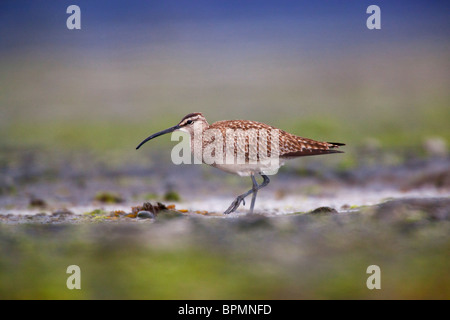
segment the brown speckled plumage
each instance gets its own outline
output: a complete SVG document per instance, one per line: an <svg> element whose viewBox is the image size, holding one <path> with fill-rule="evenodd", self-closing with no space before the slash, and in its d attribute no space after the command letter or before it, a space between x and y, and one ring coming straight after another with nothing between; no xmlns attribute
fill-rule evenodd
<svg viewBox="0 0 450 320"><path fill-rule="evenodd" d="M219 121L209 125L203 114L197 112L186 115L177 125L151 135L139 144L136 149L140 148L144 143L158 136L178 130L190 133L191 151L196 159L203 162L227 172L244 176L251 176L253 185L252 189L238 196L224 213L228 214L235 211L249 194L253 194L249 212L253 212L257 192L271 181L267 175L275 174L284 163L284 160L305 156L335 153L342 153L336 149L343 143L323 142L297 136L288 132L260 122L245 120L237 120ZM254 177L258 174L265 180L259 185Z"/></svg>
<svg viewBox="0 0 450 320"><path fill-rule="evenodd" d="M235 143L233 147L235 154L240 150L239 145L236 140L240 138L246 140L243 144L245 147L246 162L249 160L249 150L252 146L248 141L254 138L253 142L260 141L258 132L264 129L267 133L267 156L277 155L272 153L271 142L271 134L272 130L278 130L279 144L279 151L278 155L280 158L287 159L303 156L308 156L332 153L341 153L342 151L334 150L344 144L323 142L301 137L292 134L285 131L263 123L247 120L226 120L216 122L208 126L205 130L218 130L222 133L223 141L226 141L227 130L231 130L235 132ZM214 141L206 140L204 134L203 147ZM251 131L255 130L256 137L252 137ZM227 148L231 146L223 145Z"/></svg>

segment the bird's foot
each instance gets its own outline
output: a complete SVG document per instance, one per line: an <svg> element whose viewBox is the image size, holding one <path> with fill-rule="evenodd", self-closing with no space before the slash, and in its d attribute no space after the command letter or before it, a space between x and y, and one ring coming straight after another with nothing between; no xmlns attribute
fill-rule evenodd
<svg viewBox="0 0 450 320"><path fill-rule="evenodd" d="M232 203L228 209L224 212L224 214L228 214L236 211L239 206L240 206L241 202L242 202L243 205L245 205L245 201L243 196L238 196Z"/></svg>

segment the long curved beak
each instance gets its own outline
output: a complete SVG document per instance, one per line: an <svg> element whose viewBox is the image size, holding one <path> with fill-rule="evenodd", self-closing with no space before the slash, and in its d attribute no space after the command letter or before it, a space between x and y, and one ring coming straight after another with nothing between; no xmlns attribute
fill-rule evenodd
<svg viewBox="0 0 450 320"><path fill-rule="evenodd" d="M136 148L136 150L140 148L143 144L152 139L165 134L170 133L180 128L179 125L175 125L175 126L169 128L154 134L150 136L141 142Z"/></svg>

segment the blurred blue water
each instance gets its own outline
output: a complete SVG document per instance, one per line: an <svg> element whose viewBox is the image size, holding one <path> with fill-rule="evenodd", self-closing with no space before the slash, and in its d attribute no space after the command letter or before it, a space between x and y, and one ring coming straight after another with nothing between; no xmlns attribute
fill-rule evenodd
<svg viewBox="0 0 450 320"><path fill-rule="evenodd" d="M57 1L21 0L3 0L0 4L0 52L6 53L54 46L77 50L122 48L132 45L147 45L171 43L203 44L268 43L274 46L318 45L317 50L327 46L345 47L353 43L359 44L389 41L406 41L423 38L437 40L448 39L450 28L449 10L450 2L417 0L409 1L344 1L340 0L314 1L239 1L235 0L221 1L198 0L194 1L113 1L101 0L91 1L83 0ZM382 29L378 31L369 31L365 25L367 17L366 8L372 4L380 5L382 16ZM81 8L82 30L71 30L66 29L66 8L73 3Z"/></svg>

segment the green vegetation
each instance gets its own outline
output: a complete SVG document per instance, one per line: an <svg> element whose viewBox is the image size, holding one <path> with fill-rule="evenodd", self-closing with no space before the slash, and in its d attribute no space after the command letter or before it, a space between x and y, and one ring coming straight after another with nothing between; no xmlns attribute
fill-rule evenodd
<svg viewBox="0 0 450 320"><path fill-rule="evenodd" d="M151 200L155 200L159 199L159 196L155 193L144 193L146 194L142 194L136 197L138 199L147 200L147 201Z"/></svg>
<svg viewBox="0 0 450 320"><path fill-rule="evenodd" d="M102 209L95 209L89 212L85 212L84 215L89 216L95 217L98 216L104 216L109 215L109 212L106 211Z"/></svg>
<svg viewBox="0 0 450 320"><path fill-rule="evenodd" d="M66 52L53 51L38 57L23 55L5 56L0 63L0 84L3 90L0 100L2 111L0 119L0 146L45 147L53 149L106 151L117 150L131 157L139 157L155 151L157 147L172 145L169 137L157 139L137 154L134 149L137 144L150 134L173 125L189 112L202 111L210 122L225 119L249 119L265 122L295 134L320 140L344 142L353 147L363 146L368 138L377 140L382 148L395 148L401 146L419 147L429 136L438 136L450 142L450 129L447 122L450 117L446 49L440 44L416 44L416 48L427 47L427 52L399 47L389 47L390 57L379 56L378 52L368 52L364 55L352 56L351 60L345 55L322 55L312 58L296 59L278 51L275 56L223 57L221 52L215 52L218 63L216 72L212 72L202 59L195 56L167 56L165 60L149 51L143 59L115 62L120 65L99 63L94 69L96 59L87 61L74 59L74 63L66 63ZM161 80L148 78L151 73L164 75ZM241 65L230 74L229 66ZM414 66L431 76L424 77ZM253 81L242 81L250 75ZM384 67L374 69L374 63ZM172 71L173 64L179 66Z"/></svg>
<svg viewBox="0 0 450 320"><path fill-rule="evenodd" d="M298 214L275 218L252 216L229 219L210 219L188 218L158 219L153 224L108 222L51 225L29 224L10 226L0 224L0 299L300 299L304 298L361 299L425 299L429 298L446 299L450 297L448 271L450 267L448 256L450 245L448 241L449 221L429 221L421 215L412 220L385 221L374 218L366 211L348 214ZM373 264L379 265L382 273L381 290L368 290L366 268ZM74 264L81 268L81 290L66 289L67 267ZM186 227L180 229L180 222Z"/></svg>
<svg viewBox="0 0 450 320"><path fill-rule="evenodd" d="M180 201L181 199L180 194L172 190L171 190L167 192L166 192L164 196L164 200L167 201Z"/></svg>
<svg viewBox="0 0 450 320"><path fill-rule="evenodd" d="M112 192L98 192L95 197L94 199L103 203L109 204L120 203L124 201L122 197L116 193Z"/></svg>
<svg viewBox="0 0 450 320"><path fill-rule="evenodd" d="M151 118L146 122L137 124L133 123L100 120L95 122L83 121L77 122L53 121L49 123L28 123L23 121L0 127L1 136L0 146L36 146L58 148L65 150L88 150L104 152L114 150L125 151L134 156L142 156L142 151L138 155L134 149L139 142L148 135L159 129L170 126L177 122L182 114L174 116L170 121L153 124ZM381 123L375 126L377 115L369 116L356 122L345 119L317 119L311 118L290 120L278 119L267 122L292 133L319 140L339 140L352 147L362 146L368 138L372 138L379 142L382 148L390 148L402 146L421 147L426 138L437 136L450 142L450 132L447 121L450 117L448 105L427 109L434 117L428 116L424 118L407 115L409 121ZM152 151L158 150L162 145L167 146L177 144L168 137L152 141ZM405 116L399 113L395 118Z"/></svg>

